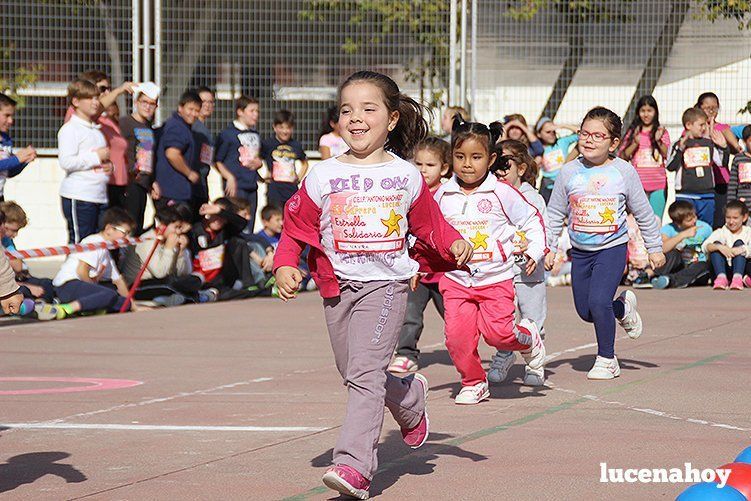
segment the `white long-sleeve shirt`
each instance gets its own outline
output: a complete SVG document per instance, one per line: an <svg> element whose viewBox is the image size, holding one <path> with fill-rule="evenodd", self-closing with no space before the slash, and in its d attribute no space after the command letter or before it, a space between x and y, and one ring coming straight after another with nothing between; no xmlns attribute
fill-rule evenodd
<svg viewBox="0 0 751 501"><path fill-rule="evenodd" d="M60 167L66 172L60 188L60 195L66 198L95 203L107 203L107 184L110 176L105 173L96 150L107 146L106 140L98 125L74 115L58 130L58 159Z"/></svg>
<svg viewBox="0 0 751 501"><path fill-rule="evenodd" d="M448 222L461 233L462 237L473 245L474 253L472 260L468 264L471 274L464 271L446 272L446 277L466 287L480 287L490 285L514 278L514 249L513 240L518 230L524 232L528 245L526 254L536 261L540 260L546 252L545 233L542 216L536 208L515 188L497 180L495 176L489 175L473 193L465 194L461 189L455 176L437 190L434 196Z"/></svg>
<svg viewBox="0 0 751 501"><path fill-rule="evenodd" d="M743 241L744 251L744 255L747 259L751 259L751 227L743 225L738 233L732 233L729 228L725 225L713 231L707 239L702 243L702 250L709 257L708 245L713 244L720 244L732 248L738 240ZM729 265L732 259L727 259Z"/></svg>

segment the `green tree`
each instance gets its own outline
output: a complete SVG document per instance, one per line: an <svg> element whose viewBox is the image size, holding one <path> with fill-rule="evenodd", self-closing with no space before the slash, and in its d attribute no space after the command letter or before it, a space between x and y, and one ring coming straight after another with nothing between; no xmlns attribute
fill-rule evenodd
<svg viewBox="0 0 751 501"><path fill-rule="evenodd" d="M302 18L313 22L324 23L336 22L340 26L346 26L346 32L338 36L341 51L351 55L361 53L366 49L406 38L415 49L403 66L405 79L418 85L422 101L430 106L435 107L442 105L441 96L447 85L447 62L449 49L448 0L307 0L299 14Z"/></svg>
<svg viewBox="0 0 751 501"><path fill-rule="evenodd" d="M35 84L38 80L38 75L44 68L40 65L17 65L13 64L13 54L14 46L0 48L0 92L6 93L16 101L21 108L24 104L24 97L19 95L19 91Z"/></svg>

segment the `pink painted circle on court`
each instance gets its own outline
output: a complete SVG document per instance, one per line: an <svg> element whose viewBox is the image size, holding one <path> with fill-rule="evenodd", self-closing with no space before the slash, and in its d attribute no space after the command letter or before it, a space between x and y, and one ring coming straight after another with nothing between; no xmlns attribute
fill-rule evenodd
<svg viewBox="0 0 751 501"><path fill-rule="evenodd" d="M41 388L17 390L8 390L0 391L0 395L22 395L66 393L123 389L143 384L142 381L119 379L93 378L75 378L53 377L0 377L0 382L44 382L67 383L77 383L81 385L49 388Z"/></svg>

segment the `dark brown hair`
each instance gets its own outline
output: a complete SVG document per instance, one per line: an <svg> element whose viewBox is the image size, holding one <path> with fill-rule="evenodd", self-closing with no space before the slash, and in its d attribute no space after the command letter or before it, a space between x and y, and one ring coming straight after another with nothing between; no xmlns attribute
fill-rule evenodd
<svg viewBox="0 0 751 501"><path fill-rule="evenodd" d="M451 139L451 146L452 150L461 146L468 138L478 139L483 142L489 154L493 151L493 147L503 132L503 127L501 123L496 121L487 126L484 123L464 121L460 115L455 115L452 128Z"/></svg>
<svg viewBox="0 0 751 501"><path fill-rule="evenodd" d="M428 150L437 154L440 159L442 165L447 164L451 165L451 147L448 142L440 138L433 136L428 136L415 146L415 154L419 151L424 150ZM444 177L451 177L451 170L450 168Z"/></svg>
<svg viewBox="0 0 751 501"><path fill-rule="evenodd" d="M340 86L338 90L338 102L341 107L341 94L346 87L357 82L368 82L379 88L383 95L384 103L390 113L399 111L399 118L395 128L389 132L384 148L403 158L412 158L415 146L427 136L429 128L424 116L425 108L413 99L406 95L401 93L396 83L389 77L380 73L369 71L358 71L347 78Z"/></svg>
<svg viewBox="0 0 751 501"><path fill-rule="evenodd" d="M739 210L742 216L745 216L749 214L748 207L742 202L738 200L730 200L725 207L725 212L732 209Z"/></svg>
<svg viewBox="0 0 751 501"><path fill-rule="evenodd" d="M106 210L103 216L102 227L106 227L107 225L116 226L127 225L133 228L135 225L135 221L129 213L120 207L113 207Z"/></svg>
<svg viewBox="0 0 751 501"><path fill-rule="evenodd" d="M496 162L501 161L502 151L505 149L511 152L510 158L514 160L519 165L524 164L527 168L522 176L522 181L530 184L533 186L535 185L538 173L538 167L535 161L529 153L528 147L520 141L508 139L502 141L497 145L496 149L498 157Z"/></svg>
<svg viewBox="0 0 751 501"><path fill-rule="evenodd" d="M294 114L288 110L283 109L276 112L273 121L273 125L287 124L294 128L295 122Z"/></svg>
<svg viewBox="0 0 751 501"><path fill-rule="evenodd" d="M582 121L582 126L588 120L598 120L602 121L606 129L613 139L617 138L620 139L622 132L622 122L620 117L614 112L604 107L594 107L587 113Z"/></svg>
<svg viewBox="0 0 751 501"><path fill-rule="evenodd" d="M97 84L99 82L103 80L109 80L108 75L104 72L100 70L89 70L79 75L80 79L89 81L93 84Z"/></svg>
<svg viewBox="0 0 751 501"><path fill-rule="evenodd" d="M696 215L696 211L694 205L690 202L686 200L678 200L669 205L668 212L669 216L673 223L678 224L683 223L686 219L692 215Z"/></svg>
<svg viewBox="0 0 751 501"><path fill-rule="evenodd" d="M235 111L239 110L243 110L251 104L259 104L259 99L245 95L241 95L235 102Z"/></svg>

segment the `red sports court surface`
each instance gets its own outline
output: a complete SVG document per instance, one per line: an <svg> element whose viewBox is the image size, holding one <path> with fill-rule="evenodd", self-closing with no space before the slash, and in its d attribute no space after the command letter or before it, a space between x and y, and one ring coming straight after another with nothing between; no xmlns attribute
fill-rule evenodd
<svg viewBox="0 0 751 501"><path fill-rule="evenodd" d="M344 408L345 392L334 366L317 293L307 293L288 305L269 299L176 308L143 313L0 327L4 357L0 374L0 492L2 499L328 499L335 497L319 481L329 462ZM593 329L576 318L569 288L550 289L547 337L549 385L540 389L521 386L522 362L512 369L513 382L492 388L492 400L470 407L455 405L451 397L459 390L458 377L442 344L441 320L431 308L426 312L426 330L421 341L423 370L430 382L431 438L417 452L404 447L397 429L387 412L379 453L380 467L370 493L383 499L673 499L687 484L599 483L601 461L611 468L682 468L687 461L699 468L713 468L729 462L751 442L750 292L714 292L706 288L672 291L637 291L646 332L638 341L627 340L620 329L617 345L623 376L612 382L590 382L585 378L595 353ZM485 360L493 352L483 346Z"/></svg>

